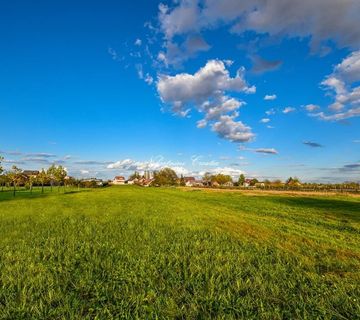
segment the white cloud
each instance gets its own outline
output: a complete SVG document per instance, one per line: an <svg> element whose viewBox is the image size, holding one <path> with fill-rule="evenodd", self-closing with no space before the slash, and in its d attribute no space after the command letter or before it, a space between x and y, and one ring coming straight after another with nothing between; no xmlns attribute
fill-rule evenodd
<svg viewBox="0 0 360 320"><path fill-rule="evenodd" d="M264 113L269 116L270 115L274 115L276 112L274 108L273 108L269 110Z"/></svg>
<svg viewBox="0 0 360 320"><path fill-rule="evenodd" d="M262 123L266 123L270 122L270 119L268 118L264 118L259 121Z"/></svg>
<svg viewBox="0 0 360 320"><path fill-rule="evenodd" d="M341 112L329 115L322 112L314 114L309 114L312 116L318 117L319 119L327 121L337 121L346 119L360 116L360 107L356 107L358 108L349 109L345 112Z"/></svg>
<svg viewBox="0 0 360 320"><path fill-rule="evenodd" d="M197 111L204 113L205 116L203 120L198 121L197 126L201 128L205 127L209 121L214 121L211 127L213 131L217 133L219 137L227 139L234 142L243 142L251 140L254 136L249 127L244 125L241 121L235 120L238 115L238 109L245 104L244 102L226 95L226 91L231 91L249 93L255 92L255 87L249 87L244 79L244 68L240 68L237 72L235 77L231 77L223 61L219 60L209 60L205 66L192 75L187 73L181 73L174 76L164 75L160 75L157 84L157 90L163 102L171 105L172 109L176 114L183 115L188 113L191 107L195 107Z"/></svg>
<svg viewBox="0 0 360 320"><path fill-rule="evenodd" d="M320 109L321 108L317 105L311 104L309 104L305 106L305 109L309 112L313 112Z"/></svg>
<svg viewBox="0 0 360 320"><path fill-rule="evenodd" d="M273 95L266 95L264 96L264 100L275 100L277 98L276 94L271 94Z"/></svg>
<svg viewBox="0 0 360 320"><path fill-rule="evenodd" d="M136 39L134 43L135 46L141 46L142 44L142 40L140 39Z"/></svg>
<svg viewBox="0 0 360 320"><path fill-rule="evenodd" d="M166 167L172 168L178 175L184 174L188 174L191 172L182 165L184 164L179 162L165 161L162 156L154 158L147 161L138 161L131 159L125 159L117 161L108 165L106 169L114 169L129 172L134 171L138 171L142 172L146 170L156 171Z"/></svg>
<svg viewBox="0 0 360 320"><path fill-rule="evenodd" d="M220 138L226 139L232 142L247 142L252 140L256 136L251 132L251 128L245 125L240 121L235 121L233 116L224 115L219 118L219 120L212 125L212 131L216 132Z"/></svg>
<svg viewBox="0 0 360 320"><path fill-rule="evenodd" d="M321 83L327 91L333 93L334 101L327 107L335 114L326 114L322 112L313 115L323 120L332 121L342 120L353 117L359 116L360 104L360 86L356 84L360 81L360 49L359 51L353 52L348 56L339 64L335 66L333 72L324 79Z"/></svg>
<svg viewBox="0 0 360 320"><path fill-rule="evenodd" d="M181 73L174 76L160 75L157 87L159 93L163 101L169 103L173 103L177 101L181 102L185 104L190 102L201 103L205 102L206 100L215 96L222 92L230 90L232 91L252 93L255 92L255 87L249 87L244 79L244 68L239 69L235 77L232 78L227 70L223 61L219 60L209 60L203 68L202 68L193 75L186 73Z"/></svg>
<svg viewBox="0 0 360 320"><path fill-rule="evenodd" d="M91 172L88 170L80 170L80 173L83 175L89 174Z"/></svg>
<svg viewBox="0 0 360 320"><path fill-rule="evenodd" d="M147 73L144 79L145 82L149 85L153 84L154 80L152 76L148 73Z"/></svg>
<svg viewBox="0 0 360 320"><path fill-rule="evenodd" d="M360 10L360 2L356 0L305 0L301 1L285 0L272 1L256 0L219 0L180 0L175 2L175 6L171 8L160 4L159 11L159 20L161 28L167 39L171 39L176 35L181 35L193 33L197 33L201 30L213 28L225 23L231 27L232 32L241 33L250 30L270 36L281 37L310 37L312 48L319 51L327 52L325 45L328 40L332 40L340 47L360 47L360 29L358 23L358 14Z"/></svg>
<svg viewBox="0 0 360 320"><path fill-rule="evenodd" d="M216 168L211 168L206 171L200 171L199 174L201 176L208 172L211 174L219 174L230 175L232 178L237 177L241 174L245 174L246 172L240 169L231 167L214 167Z"/></svg>
<svg viewBox="0 0 360 320"><path fill-rule="evenodd" d="M284 108L282 112L285 114L291 113L296 111L296 109L292 107L288 107Z"/></svg>
<svg viewBox="0 0 360 320"><path fill-rule="evenodd" d="M197 122L197 128L205 128L207 125L207 121L204 119L200 120Z"/></svg>
<svg viewBox="0 0 360 320"><path fill-rule="evenodd" d="M161 28L165 36L168 40L172 39L176 34L182 34L195 31L199 14L199 9L195 1L186 0L184 1L179 1L179 5L176 7L171 9L167 6L163 4L159 4L159 20Z"/></svg>

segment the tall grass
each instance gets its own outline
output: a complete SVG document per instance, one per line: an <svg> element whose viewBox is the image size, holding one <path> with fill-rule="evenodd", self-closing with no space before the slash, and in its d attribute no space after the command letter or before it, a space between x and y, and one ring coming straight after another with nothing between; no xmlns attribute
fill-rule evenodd
<svg viewBox="0 0 360 320"><path fill-rule="evenodd" d="M147 319L166 318L207 319L211 318L226 319L358 319L360 314L360 245L360 202L358 198L336 197L246 196L236 193L197 192L162 188L113 187L108 189L88 190L65 194L47 193L30 197L24 193L14 198L0 194L0 295L0 319L103 319L140 318Z"/></svg>

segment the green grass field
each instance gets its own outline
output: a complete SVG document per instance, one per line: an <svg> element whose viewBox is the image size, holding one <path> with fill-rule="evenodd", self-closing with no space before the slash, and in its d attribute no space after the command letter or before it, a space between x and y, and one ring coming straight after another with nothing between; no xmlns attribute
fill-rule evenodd
<svg viewBox="0 0 360 320"><path fill-rule="evenodd" d="M0 319L119 319L123 318L164 319L360 319L360 198L341 196L246 195L234 192L214 192L160 188L112 187L110 188L67 193L48 192L44 195L20 193L13 199L11 192L0 193Z"/></svg>

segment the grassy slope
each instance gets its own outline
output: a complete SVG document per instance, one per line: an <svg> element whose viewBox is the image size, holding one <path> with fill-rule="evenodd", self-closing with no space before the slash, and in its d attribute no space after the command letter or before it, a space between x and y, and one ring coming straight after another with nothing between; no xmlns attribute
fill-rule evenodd
<svg viewBox="0 0 360 320"><path fill-rule="evenodd" d="M299 318L355 319L360 313L360 244L360 198L334 197L248 196L230 192L224 193L128 187L117 187L69 194L56 194L23 198L20 194L16 198L0 193L0 315L0 319L97 318L101 319L138 317L143 318L261 318L266 319Z"/></svg>

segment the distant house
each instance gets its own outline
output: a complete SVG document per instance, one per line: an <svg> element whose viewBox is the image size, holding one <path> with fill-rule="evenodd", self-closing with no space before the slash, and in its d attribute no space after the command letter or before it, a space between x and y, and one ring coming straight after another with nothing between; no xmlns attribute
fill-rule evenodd
<svg viewBox="0 0 360 320"><path fill-rule="evenodd" d="M243 184L244 187L247 187L251 186L252 179L245 179L245 182Z"/></svg>
<svg viewBox="0 0 360 320"><path fill-rule="evenodd" d="M144 179L142 186L147 187L151 186L155 179L153 178L149 179Z"/></svg>
<svg viewBox="0 0 360 320"><path fill-rule="evenodd" d="M115 185L125 185L126 181L124 177L122 176L114 176L116 177L112 180L112 184Z"/></svg>
<svg viewBox="0 0 360 320"><path fill-rule="evenodd" d="M196 179L193 177L184 177L185 185L185 186L190 187L194 186L195 184Z"/></svg>
<svg viewBox="0 0 360 320"><path fill-rule="evenodd" d="M261 182L257 182L259 183L255 183L255 187L260 188L264 188L265 187L265 183Z"/></svg>
<svg viewBox="0 0 360 320"><path fill-rule="evenodd" d="M216 181L212 182L211 181L211 186L214 187L218 187L221 185Z"/></svg>
<svg viewBox="0 0 360 320"><path fill-rule="evenodd" d="M195 180L193 186L201 187L205 185L204 184L202 180Z"/></svg>
<svg viewBox="0 0 360 320"><path fill-rule="evenodd" d="M103 180L102 179L94 178L86 178L88 179L83 179L80 181L86 184L95 184L97 186L103 186L104 184Z"/></svg>
<svg viewBox="0 0 360 320"><path fill-rule="evenodd" d="M228 187L233 187L234 185L232 181L229 181L225 183L224 182L223 186Z"/></svg>
<svg viewBox="0 0 360 320"><path fill-rule="evenodd" d="M22 175L28 178L36 178L39 174L40 172L36 170L24 170L22 173Z"/></svg>
<svg viewBox="0 0 360 320"><path fill-rule="evenodd" d="M151 186L155 179L153 178L148 179L144 177L141 178L136 180L138 181L135 182L135 183L140 186L147 187Z"/></svg>
<svg viewBox="0 0 360 320"><path fill-rule="evenodd" d="M132 185L137 183L138 179L136 177L135 179L129 180L128 179L127 184Z"/></svg>

